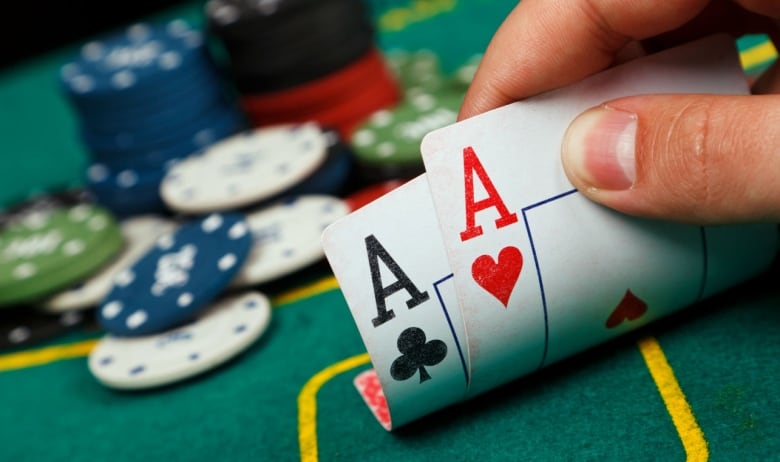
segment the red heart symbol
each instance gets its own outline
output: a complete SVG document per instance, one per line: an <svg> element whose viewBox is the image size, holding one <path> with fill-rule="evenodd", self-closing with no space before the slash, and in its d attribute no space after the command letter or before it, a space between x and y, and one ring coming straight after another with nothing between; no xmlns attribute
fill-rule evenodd
<svg viewBox="0 0 780 462"><path fill-rule="evenodd" d="M605 325L608 328L614 328L621 324L625 320L633 321L644 315L647 310L647 304L642 300L637 297L628 289L622 299L607 319Z"/></svg>
<svg viewBox="0 0 780 462"><path fill-rule="evenodd" d="M518 248L511 246L507 246L500 251L498 257L498 262L495 262L490 255L480 255L472 264L472 274L474 281L499 300L506 308L512 292L521 272L523 264L523 257L521 252Z"/></svg>

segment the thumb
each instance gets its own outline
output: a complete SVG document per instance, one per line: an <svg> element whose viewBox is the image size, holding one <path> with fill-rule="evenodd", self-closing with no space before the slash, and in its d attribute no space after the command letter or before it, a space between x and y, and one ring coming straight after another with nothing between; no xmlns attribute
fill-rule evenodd
<svg viewBox="0 0 780 462"><path fill-rule="evenodd" d="M628 214L690 223L705 224L757 221L780 221L780 96L646 95L618 99L582 113L571 124L563 140L562 151L563 166L570 180L583 193L595 201Z"/></svg>

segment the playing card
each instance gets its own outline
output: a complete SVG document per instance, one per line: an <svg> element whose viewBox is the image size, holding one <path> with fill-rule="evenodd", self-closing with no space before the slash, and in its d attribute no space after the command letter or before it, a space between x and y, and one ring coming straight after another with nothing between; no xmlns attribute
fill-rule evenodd
<svg viewBox="0 0 780 462"><path fill-rule="evenodd" d="M373 368L362 372L355 377L353 383L358 392L377 420L389 432L392 428L389 411L385 395L376 372Z"/></svg>
<svg viewBox="0 0 780 462"><path fill-rule="evenodd" d="M640 93L700 93L743 94L748 91L733 40L717 36L618 66L574 85L506 106L430 133L423 141L422 152L466 330L471 380L469 394L479 393L657 318L750 277L768 265L775 251L776 232L772 226L742 226L714 229L644 220L612 212L582 197L567 179L560 162L560 143L569 124L580 112L613 98Z"/></svg>
<svg viewBox="0 0 780 462"><path fill-rule="evenodd" d="M330 225L323 233L322 242L328 260L337 278L372 361L389 409L389 416L376 412L378 391L373 387L371 393L361 391L379 421L390 430L464 398L468 385L468 365L465 349L464 330L444 247L440 237L434 209L425 177L421 175L385 196Z"/></svg>

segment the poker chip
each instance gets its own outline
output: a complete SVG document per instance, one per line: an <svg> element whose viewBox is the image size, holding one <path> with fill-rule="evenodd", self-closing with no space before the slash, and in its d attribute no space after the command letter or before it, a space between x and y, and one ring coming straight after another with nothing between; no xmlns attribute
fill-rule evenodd
<svg viewBox="0 0 780 462"><path fill-rule="evenodd" d="M440 60L433 50L424 49L412 50L390 49L384 53L385 59L394 76L400 83L406 94L413 96L423 93L436 93L446 89L447 81L442 71Z"/></svg>
<svg viewBox="0 0 780 462"><path fill-rule="evenodd" d="M56 315L52 314L40 313L29 307L24 306L0 311L0 349L5 350L29 347L54 339L83 325L85 318L84 312L69 312Z"/></svg>
<svg viewBox="0 0 780 462"><path fill-rule="evenodd" d="M208 29L223 45L228 55L231 79L242 93L259 93L290 88L322 77L342 68L367 52L374 43L374 29L364 2L357 0L332 0L325 2L314 0L304 0L269 2L260 2L248 0L210 0L205 6Z"/></svg>
<svg viewBox="0 0 780 462"><path fill-rule="evenodd" d="M82 46L76 59L63 66L60 73L63 85L69 94L76 96L81 101L102 101L107 94L115 101L120 98L134 99L148 91L159 88L159 84L174 86L187 78L187 73L193 61L207 59L202 53L203 38L200 32L191 28L184 20L174 20L164 24L137 23Z"/></svg>
<svg viewBox="0 0 780 462"><path fill-rule="evenodd" d="M119 106L110 95L98 102L106 105L110 102L115 105L112 112L108 106L104 108L99 106L79 108L82 124L87 128L96 133L106 134L128 132L135 134L151 128L173 126L177 120L188 122L208 112L211 107L224 101L223 85L214 72L194 72L187 80L163 91L151 99L140 99L124 101Z"/></svg>
<svg viewBox="0 0 780 462"><path fill-rule="evenodd" d="M114 217L101 207L85 204L58 208L28 213L22 219L6 226L0 233L0 305L9 305L32 301L82 280L100 268L120 250L123 244L123 239Z"/></svg>
<svg viewBox="0 0 780 462"><path fill-rule="evenodd" d="M40 309L47 312L59 312L86 309L96 306L107 296L113 285L114 277L119 273L130 266L150 249L161 235L171 232L175 227L174 222L161 217L148 215L131 217L121 222L120 227L125 244L120 254L115 257L107 266L100 269L98 273L76 286L59 293L40 303Z"/></svg>
<svg viewBox="0 0 780 462"><path fill-rule="evenodd" d="M162 235L153 247L130 267L117 274L112 289L99 306L99 322L109 332L118 336L141 336L168 330L189 319L219 294L235 276L249 253L252 243L252 238L243 214L214 214L183 224L173 232Z"/></svg>
<svg viewBox="0 0 780 462"><path fill-rule="evenodd" d="M315 263L323 258L324 254L320 241L320 237L324 228L336 220L347 215L349 209L345 203L337 197L321 195L310 195L291 198L275 205L263 208L247 215L247 222L254 239L251 253L231 284L234 288L264 283L287 275Z"/></svg>
<svg viewBox="0 0 780 462"><path fill-rule="evenodd" d="M373 47L368 53L349 65L320 79L314 80L285 90L263 93L250 93L245 95L242 102L247 111L253 113L287 113L303 108L318 109L339 104L338 100L349 96L354 87L364 84L368 76L373 76L377 74L377 70L381 71L387 69L381 52Z"/></svg>
<svg viewBox="0 0 780 462"><path fill-rule="evenodd" d="M389 180L367 186L352 193L343 199L345 203L352 213L404 184L404 180L395 179L397 180Z"/></svg>
<svg viewBox="0 0 780 462"><path fill-rule="evenodd" d="M314 0L261 1L247 0L209 0L205 6L208 29L227 56L226 68L240 95L240 103L253 127L313 122L336 129L342 138L348 139L357 124L375 111L395 104L400 98L400 91L375 42L374 23L364 2L360 0L332 0L325 2Z"/></svg>
<svg viewBox="0 0 780 462"><path fill-rule="evenodd" d="M146 151L165 147L174 146L180 142L190 142L195 150L215 140L210 140L208 134L201 134L210 131L219 131L225 124L229 127L239 127L242 121L232 108L218 105L211 111L201 114L185 123L183 118L178 118L174 123L166 125L156 125L144 131L136 130L118 130L103 134L86 130L82 132L86 143L95 151L112 153L122 155L126 153L131 155L140 151Z"/></svg>
<svg viewBox="0 0 780 462"><path fill-rule="evenodd" d="M356 126L372 113L380 109L393 106L400 100L400 91L378 50L372 49L364 56L346 67L315 81L309 82L287 90L268 93L243 95L241 104L255 127L288 123L302 123L308 121L315 121L321 125L332 127L337 130L342 138L349 139Z"/></svg>
<svg viewBox="0 0 780 462"><path fill-rule="evenodd" d="M87 173L89 188L99 203L120 217L169 212L159 195L159 184L170 165L246 127L246 120L231 97L206 45L202 31L179 18L164 22L137 23L106 34L87 43L60 70L61 88L79 118L78 132L91 161Z"/></svg>
<svg viewBox="0 0 780 462"><path fill-rule="evenodd" d="M223 110L207 115L178 133L174 139L158 144L133 149L117 147L102 149L92 147L91 156L96 162L114 170L166 170L174 163L202 150L210 145L239 131L244 128L245 122L242 117L229 110Z"/></svg>
<svg viewBox="0 0 780 462"><path fill-rule="evenodd" d="M75 189L66 189L34 194L27 198L27 200L16 202L10 207L0 212L0 229L8 225L22 221L30 214L46 212L54 209L73 206L81 204L87 204L92 202L92 196L84 189L79 188Z"/></svg>
<svg viewBox="0 0 780 462"><path fill-rule="evenodd" d="M161 184L160 191L163 199L169 208L184 213L206 213L240 208L274 196L299 183L310 175L325 161L327 150L327 140L319 126L312 123L294 126L277 126L252 130L231 137L213 145L200 155L191 157L173 166Z"/></svg>
<svg viewBox="0 0 780 462"><path fill-rule="evenodd" d="M97 343L88 358L88 367L92 375L106 387L126 390L151 388L176 383L211 370L233 358L251 346L267 330L271 317L271 306L267 297L259 292L250 292L218 300L200 313L193 323L155 335L129 338L107 335Z"/></svg>
<svg viewBox="0 0 780 462"><path fill-rule="evenodd" d="M424 171L420 149L420 145L424 136L429 132L456 122L459 108L462 101L462 95L455 93L443 93L437 94L421 93L410 97L392 109L378 111L357 128L351 141L361 173L367 178L377 181L393 178L403 178L410 179Z"/></svg>
<svg viewBox="0 0 780 462"><path fill-rule="evenodd" d="M98 203L109 209L119 217L125 217L137 214L152 213L165 213L167 209L159 194L159 186L164 176L165 171L153 169L148 171L129 169L117 171L112 171L108 165L95 163L91 165L87 171L88 184Z"/></svg>
<svg viewBox="0 0 780 462"><path fill-rule="evenodd" d="M465 91L471 83L482 59L483 55L481 54L475 54L463 62L452 74L452 80L455 86L460 87Z"/></svg>
<svg viewBox="0 0 780 462"><path fill-rule="evenodd" d="M348 187L354 171L354 152L339 138L337 133L330 131L325 131L327 150L326 158L317 170L294 186L265 202L273 202L282 198L314 194L341 195Z"/></svg>

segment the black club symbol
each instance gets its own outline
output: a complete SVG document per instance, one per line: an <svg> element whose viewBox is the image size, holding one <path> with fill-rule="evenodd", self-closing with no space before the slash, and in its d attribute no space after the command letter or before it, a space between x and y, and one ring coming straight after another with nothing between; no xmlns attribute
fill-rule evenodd
<svg viewBox="0 0 780 462"><path fill-rule="evenodd" d="M411 327L404 330L399 336L397 342L397 346L402 355L394 360L391 365L390 372L391 376L396 380L402 381L411 378L419 368L420 374L420 383L432 379L426 370L424 366L433 366L439 363L446 357L447 351L447 346L442 340L433 340L426 342L426 335L422 329L415 327Z"/></svg>

